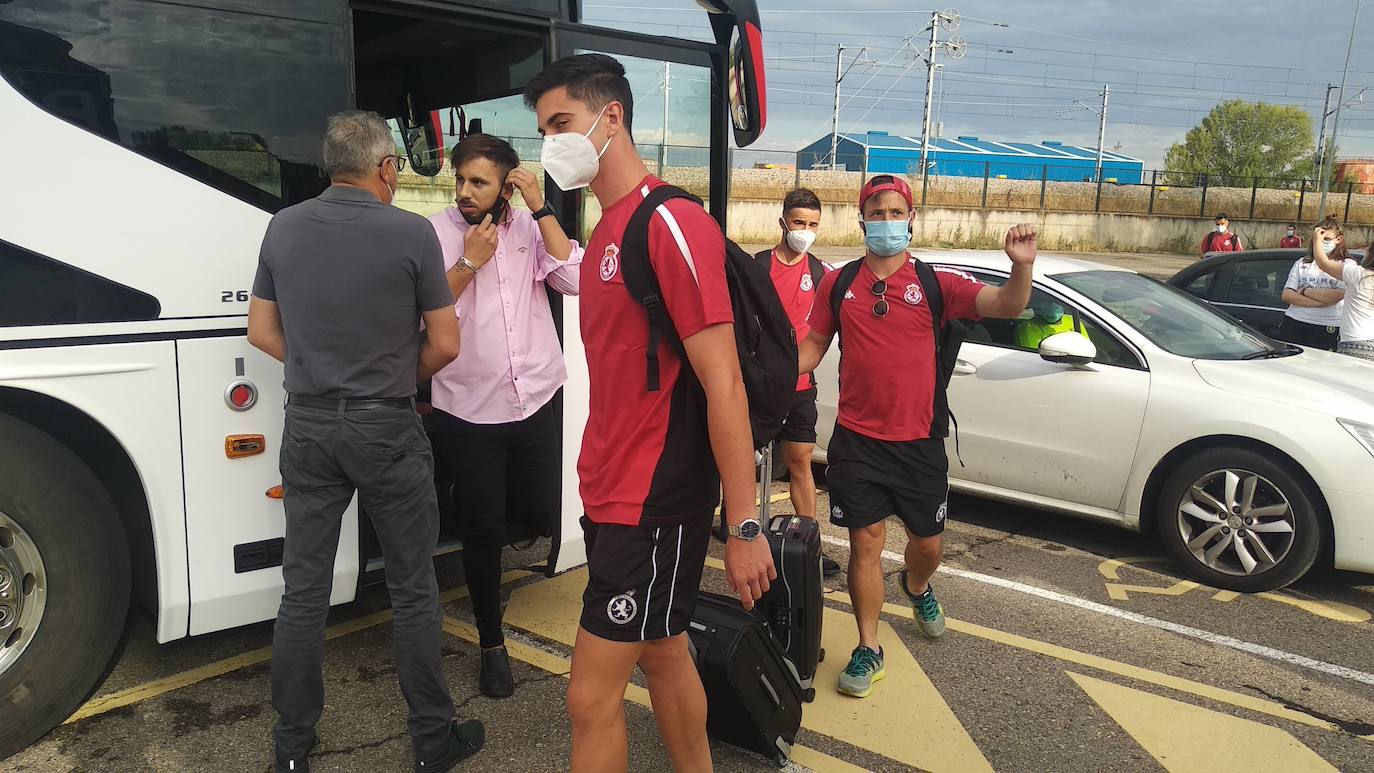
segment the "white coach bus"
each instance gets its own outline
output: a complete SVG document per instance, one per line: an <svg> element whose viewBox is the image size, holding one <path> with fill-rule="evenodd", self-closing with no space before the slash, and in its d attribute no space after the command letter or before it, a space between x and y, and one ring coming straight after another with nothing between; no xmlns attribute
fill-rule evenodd
<svg viewBox="0 0 1374 773"><path fill-rule="evenodd" d="M91 695L107 670L134 604L155 616L159 643L270 619L280 602L283 519L277 458L283 399L281 368L245 341L248 296L262 234L272 213L324 190L320 144L327 114L356 106L391 118L416 172L435 175L454 115L518 114L523 85L549 61L570 53L601 50L624 61L637 93L647 94L671 62L673 93L700 103L673 116L673 136L690 133L709 151L709 209L724 223L730 143L749 145L765 125L761 38L754 0L698 0L710 17L711 43L655 37L584 25L575 0L0 0L0 146L6 149L0 190L0 760L44 735ZM562 522L547 524L550 573L583 562L574 464L585 413L585 373L575 323L564 330L571 375L565 395ZM346 518L336 565L332 603L349 602L380 555L365 518ZM550 197L569 233L588 231L580 193Z"/></svg>

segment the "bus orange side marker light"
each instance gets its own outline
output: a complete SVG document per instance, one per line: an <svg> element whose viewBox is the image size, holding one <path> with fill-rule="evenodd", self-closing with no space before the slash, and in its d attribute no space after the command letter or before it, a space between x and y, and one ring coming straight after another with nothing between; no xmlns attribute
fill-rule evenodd
<svg viewBox="0 0 1374 773"><path fill-rule="evenodd" d="M266 449L265 437L260 434L251 434L247 435L231 435L226 437L225 444L225 452L227 457L231 459L242 458L262 454Z"/></svg>
<svg viewBox="0 0 1374 773"><path fill-rule="evenodd" d="M266 496L273 499L283 499L284 495L284 485L279 484L270 488L266 492Z"/></svg>

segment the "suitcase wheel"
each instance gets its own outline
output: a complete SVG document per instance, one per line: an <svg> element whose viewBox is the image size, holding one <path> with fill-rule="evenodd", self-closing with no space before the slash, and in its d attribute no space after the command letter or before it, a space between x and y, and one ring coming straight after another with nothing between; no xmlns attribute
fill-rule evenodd
<svg viewBox="0 0 1374 773"><path fill-rule="evenodd" d="M818 662L824 662L826 654L825 649L821 648L818 654Z"/></svg>
<svg viewBox="0 0 1374 773"><path fill-rule="evenodd" d="M804 691L803 698L804 702L809 703L814 701L816 697L816 690L813 686L812 688L808 688Z"/></svg>

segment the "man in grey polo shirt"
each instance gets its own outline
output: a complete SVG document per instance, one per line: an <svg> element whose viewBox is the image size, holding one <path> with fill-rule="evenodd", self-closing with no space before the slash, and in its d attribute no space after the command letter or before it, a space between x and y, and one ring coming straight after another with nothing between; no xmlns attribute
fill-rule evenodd
<svg viewBox="0 0 1374 773"><path fill-rule="evenodd" d="M288 397L280 463L285 492L286 534L282 568L285 586L273 636L272 699L279 716L274 733L278 771L306 771L324 698L322 668L325 627L342 516L356 491L381 541L394 616L393 655L410 716L408 724L418 771L445 771L479 750L484 741L482 724L474 720L455 725L441 654L442 636L437 584L431 559L439 531L431 449L414 406L415 387L457 357L460 336L435 231L423 217L391 207L402 162L387 124L376 113L353 111L330 116L322 154L333 185L317 198L282 210L271 220L264 238L249 312L248 339L255 346L284 363Z"/></svg>

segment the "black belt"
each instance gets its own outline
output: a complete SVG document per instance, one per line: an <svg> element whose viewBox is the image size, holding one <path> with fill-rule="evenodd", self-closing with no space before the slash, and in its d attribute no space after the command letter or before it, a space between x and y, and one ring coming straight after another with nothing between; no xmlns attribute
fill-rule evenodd
<svg viewBox="0 0 1374 773"><path fill-rule="evenodd" d="M286 404L319 409L342 412L353 410L369 410L383 408L394 408L415 410L415 398L385 398L377 399L355 398L328 398L303 395L290 394Z"/></svg>

